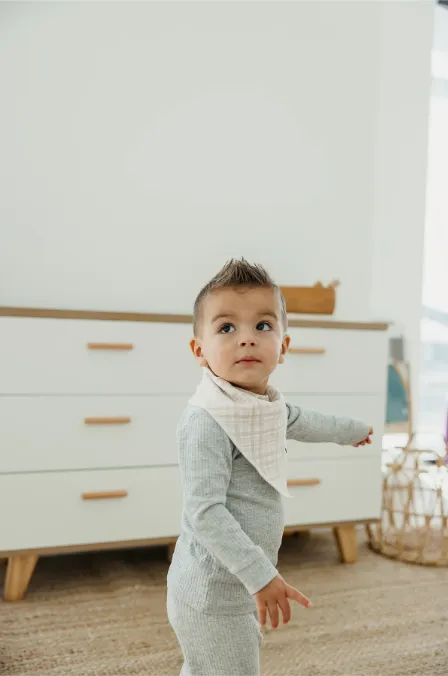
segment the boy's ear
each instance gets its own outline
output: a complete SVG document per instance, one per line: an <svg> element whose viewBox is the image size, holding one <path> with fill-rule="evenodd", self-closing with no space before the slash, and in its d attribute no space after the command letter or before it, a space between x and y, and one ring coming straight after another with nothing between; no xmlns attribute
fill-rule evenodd
<svg viewBox="0 0 448 676"><path fill-rule="evenodd" d="M282 342L281 352L279 358L279 362L277 363L284 363L284 357L289 348L290 342L290 336L286 334L285 335Z"/></svg>
<svg viewBox="0 0 448 676"><path fill-rule="evenodd" d="M208 366L208 363L202 351L202 347L199 340L196 337L191 339L190 344L190 348L193 353L195 357L198 361L200 366Z"/></svg>

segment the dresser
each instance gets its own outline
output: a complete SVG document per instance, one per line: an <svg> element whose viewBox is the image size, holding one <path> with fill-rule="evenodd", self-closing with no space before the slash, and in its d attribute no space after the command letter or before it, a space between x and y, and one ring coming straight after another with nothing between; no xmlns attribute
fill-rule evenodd
<svg viewBox="0 0 448 676"><path fill-rule="evenodd" d="M182 500L175 436L177 422L201 375L189 348L191 316L15 308L0 308L0 438L0 557L8 560L4 596L9 601L23 598L38 558L56 553L164 544L171 552L180 528ZM284 365L278 368L272 379L289 401L324 412L359 417L375 427L374 444L358 449L326 444L288 442L289 484L294 500L285 500L286 534L315 527L332 526L344 562L356 560L356 524L379 519L381 496L381 438L384 421L387 354L387 324L290 319L291 348Z"/></svg>

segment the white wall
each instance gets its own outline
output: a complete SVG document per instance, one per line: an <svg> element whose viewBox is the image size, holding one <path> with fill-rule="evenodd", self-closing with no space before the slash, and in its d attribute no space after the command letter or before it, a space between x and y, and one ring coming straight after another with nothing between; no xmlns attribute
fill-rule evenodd
<svg viewBox="0 0 448 676"><path fill-rule="evenodd" d="M428 123L431 77L431 54L433 35L433 6L429 3L392 3L382 5L381 52L379 61L376 130L373 140L374 150L372 246L371 250L372 268L370 306L373 317L391 318L394 322L393 332L406 337L406 357L411 362L413 398L417 403L420 354L420 330L427 160L428 150Z"/></svg>
<svg viewBox="0 0 448 676"><path fill-rule="evenodd" d="M243 255L263 262L281 284L295 284L342 279L337 315L354 318L372 315L412 323L420 273L397 272L395 254L403 254L402 235L414 248L406 247L404 263L419 266L424 190L424 159L431 10L425 3L398 3L394 9L381 3L206 3L94 3L0 4L0 64L0 90L7 105L0 106L0 178L3 194L0 204L0 305L12 305L154 311L189 311L197 289L229 257ZM409 290L409 311L399 309Z"/></svg>
<svg viewBox="0 0 448 676"><path fill-rule="evenodd" d="M448 311L448 268L446 259L448 250L448 193L447 189L448 153L448 10L438 6L435 13L434 38L434 46L432 58L432 83L429 126L428 181L426 213L424 264L423 304L443 312Z"/></svg>
<svg viewBox="0 0 448 676"><path fill-rule="evenodd" d="M448 52L448 8L436 5L434 13L434 34L433 47L435 51L439 51Z"/></svg>

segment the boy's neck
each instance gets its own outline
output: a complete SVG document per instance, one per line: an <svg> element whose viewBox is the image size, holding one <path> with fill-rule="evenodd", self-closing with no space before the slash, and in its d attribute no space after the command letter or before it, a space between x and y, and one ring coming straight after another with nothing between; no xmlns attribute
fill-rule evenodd
<svg viewBox="0 0 448 676"><path fill-rule="evenodd" d="M259 385L252 388L247 388L232 382L213 372L209 365L205 367L214 375L224 380L234 387L242 391L263 396L268 396L268 391L269 383L267 380Z"/></svg>
<svg viewBox="0 0 448 676"><path fill-rule="evenodd" d="M254 394L262 396L267 396L268 394L268 384L260 385L260 387L248 388L246 388L236 384L229 381L232 386L238 389L248 393L250 394Z"/></svg>

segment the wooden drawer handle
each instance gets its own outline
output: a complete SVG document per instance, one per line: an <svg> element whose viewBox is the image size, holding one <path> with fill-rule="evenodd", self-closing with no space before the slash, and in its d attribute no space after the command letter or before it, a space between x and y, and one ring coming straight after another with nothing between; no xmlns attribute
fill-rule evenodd
<svg viewBox="0 0 448 676"><path fill-rule="evenodd" d="M322 355L326 353L326 349L325 348L315 347L309 347L297 348L291 347L288 351L293 354L314 355Z"/></svg>
<svg viewBox="0 0 448 676"><path fill-rule="evenodd" d="M110 350L129 351L134 348L133 344L129 343L100 343L102 342L95 343L92 342L88 343L88 350Z"/></svg>
<svg viewBox="0 0 448 676"><path fill-rule="evenodd" d="M296 479L288 480L287 482L287 486L289 487L304 486L308 486L319 485L321 482L321 480L317 478L306 478L302 479Z"/></svg>
<svg viewBox="0 0 448 676"><path fill-rule="evenodd" d="M96 500L107 499L124 498L128 496L128 491L124 490L113 490L109 491L105 491L89 492L82 493L82 500Z"/></svg>
<svg viewBox="0 0 448 676"><path fill-rule="evenodd" d="M83 422L87 425L118 425L127 424L131 423L131 418L123 416L124 417L86 417Z"/></svg>

